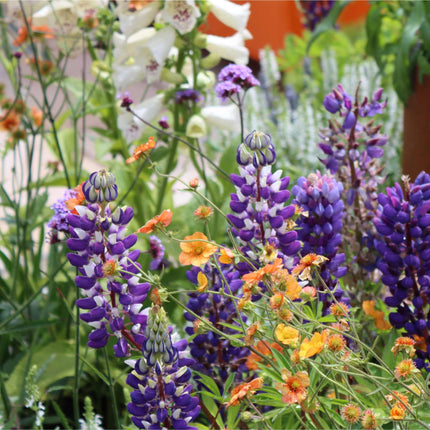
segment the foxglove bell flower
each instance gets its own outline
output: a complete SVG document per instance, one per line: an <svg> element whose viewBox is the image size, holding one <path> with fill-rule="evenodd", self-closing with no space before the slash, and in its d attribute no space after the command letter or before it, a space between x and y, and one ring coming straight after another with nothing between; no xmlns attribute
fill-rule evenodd
<svg viewBox="0 0 430 430"><path fill-rule="evenodd" d="M182 35L188 33L196 26L197 20L201 15L199 9L195 4L194 0L170 0L165 2L164 8L161 13L161 18L167 23L177 30Z"/></svg>
<svg viewBox="0 0 430 430"><path fill-rule="evenodd" d="M415 364L419 368L426 368L430 373L430 321L428 313L425 309L430 297L430 176L422 171L411 185L407 177L403 177L402 187L397 182L394 187L387 188L386 194L381 193L378 197L379 205L374 221L375 226L381 237L376 246L381 258L378 264L378 268L382 273L382 282L388 286L391 295L385 299L387 305L397 309L389 315L390 323L397 329L403 328L409 336L424 342L425 348L417 348Z"/></svg>
<svg viewBox="0 0 430 430"><path fill-rule="evenodd" d="M194 360L185 357L185 350L187 346L186 340L181 340L173 344L169 330L165 310L161 307L155 304L148 314L148 319L145 334L146 338L142 348L143 357L137 360L126 360L133 370L128 376L126 381L134 390L131 394L131 401L127 406L128 411L131 415L132 422L139 428L149 429L153 428L196 429L188 424L197 418L200 412L198 397L191 397L192 385L188 383L191 377L190 366L194 365Z"/></svg>
<svg viewBox="0 0 430 430"><path fill-rule="evenodd" d="M245 45L245 40L246 40L252 37L248 31L244 30L243 32L239 32L232 36L228 37L223 37L212 35L207 35L205 47L209 52L227 60L244 65L248 63L249 59L249 52Z"/></svg>
<svg viewBox="0 0 430 430"><path fill-rule="evenodd" d="M224 0L207 0L211 8L211 12L224 24L229 27L237 31L242 31L246 29L248 22L250 14L250 4L246 3L242 5L236 4L230 1Z"/></svg>
<svg viewBox="0 0 430 430"><path fill-rule="evenodd" d="M341 199L343 186L332 177L323 175L319 171L310 174L307 178L301 176L292 190L294 197L293 202L302 208L302 213L296 221L298 229L298 237L303 243L301 251L302 256L312 253L324 256L329 260L321 265L320 274L325 284L334 294L337 300L348 301L341 296L343 292L339 285L338 279L346 274L346 267L341 267L345 260L345 254L338 252L341 242L342 218L344 205ZM332 302L328 294L324 291L326 287L319 285L320 292L319 299L324 302L324 310L326 311Z"/></svg>

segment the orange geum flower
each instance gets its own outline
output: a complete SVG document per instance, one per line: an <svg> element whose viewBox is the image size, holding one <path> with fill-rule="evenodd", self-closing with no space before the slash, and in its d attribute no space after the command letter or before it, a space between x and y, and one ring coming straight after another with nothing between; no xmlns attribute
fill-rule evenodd
<svg viewBox="0 0 430 430"><path fill-rule="evenodd" d="M65 205L69 211L73 214L77 215L78 213L76 209L76 206L84 205L85 201L85 197L82 190L82 186L84 182L74 188L75 196L65 201Z"/></svg>
<svg viewBox="0 0 430 430"><path fill-rule="evenodd" d="M231 264L234 260L234 255L232 251L228 248L221 248L220 253L219 261L223 264Z"/></svg>
<svg viewBox="0 0 430 430"><path fill-rule="evenodd" d="M270 307L273 309L279 309L282 305L284 302L284 294L280 293L275 293L270 299Z"/></svg>
<svg viewBox="0 0 430 430"><path fill-rule="evenodd" d="M395 344L391 350L391 351L395 357L397 355L399 351L403 351L406 352L411 358L415 353L416 349L415 351L414 344L415 346L415 340L411 338L405 337L400 337L396 339Z"/></svg>
<svg viewBox="0 0 430 430"><path fill-rule="evenodd" d="M327 339L327 345L329 349L333 352L338 352L342 351L345 347L346 346L346 342L345 337L339 334L332 334L334 335L330 335Z"/></svg>
<svg viewBox="0 0 430 430"><path fill-rule="evenodd" d="M372 409L367 409L369 410L364 411L361 420L361 424L365 430L372 430L376 429L378 425L377 422L375 414Z"/></svg>
<svg viewBox="0 0 430 430"><path fill-rule="evenodd" d="M195 178L191 179L189 183L190 188L193 188L194 189L198 187L199 183L199 180L196 176Z"/></svg>
<svg viewBox="0 0 430 430"><path fill-rule="evenodd" d="M189 242L181 242L180 245L182 252L179 256L179 260L180 264L185 265L200 266L208 262L210 257L216 252L217 246L211 243L208 243L208 239L203 233L199 232L195 232L193 235L184 237L184 240Z"/></svg>
<svg viewBox="0 0 430 430"><path fill-rule="evenodd" d="M391 329L391 325L385 320L385 316L383 312L381 311L375 310L375 301L373 300L367 300L362 302L362 307L365 313L370 316L375 320L375 327L381 330L389 330Z"/></svg>
<svg viewBox="0 0 430 430"><path fill-rule="evenodd" d="M337 302L339 303L333 303L330 307L329 309L331 314L337 318L341 318L346 316L349 314L349 310L346 304L342 302Z"/></svg>
<svg viewBox="0 0 430 430"><path fill-rule="evenodd" d="M290 322L293 318L293 314L289 308L288 310L288 308L284 306L277 310L278 317L287 322Z"/></svg>
<svg viewBox="0 0 430 430"><path fill-rule="evenodd" d="M3 114L0 113L0 131L5 131L10 132L16 130L19 126L21 121L20 117L15 110L10 110L10 111Z"/></svg>
<svg viewBox="0 0 430 430"><path fill-rule="evenodd" d="M405 359L400 362L396 367L394 372L397 379L406 378L412 374L418 372L418 370L415 365L412 359Z"/></svg>
<svg viewBox="0 0 430 430"><path fill-rule="evenodd" d="M257 321L257 322L250 325L246 330L247 334L244 338L245 344L248 346L252 346L254 343L254 336L261 326L261 323Z"/></svg>
<svg viewBox="0 0 430 430"><path fill-rule="evenodd" d="M326 257L312 253L310 253L302 258L297 266L293 268L292 273L293 275L298 276L299 279L303 281L306 280L312 281L311 270L314 267L318 267L326 261L329 261Z"/></svg>
<svg viewBox="0 0 430 430"><path fill-rule="evenodd" d="M137 230L137 233L144 233L148 234L153 232L154 228L162 226L167 227L170 223L173 215L170 209L166 209L168 210L164 210L161 214L154 217L145 224L144 226Z"/></svg>
<svg viewBox="0 0 430 430"><path fill-rule="evenodd" d="M361 409L356 405L351 403L347 405L346 405L342 408L341 413L342 416L347 422L352 424L357 422L360 418L361 414Z"/></svg>
<svg viewBox="0 0 430 430"><path fill-rule="evenodd" d="M154 137L151 136L146 143L139 145L134 151L133 155L126 160L126 164L129 164L139 159L148 151L154 148L156 143L155 144Z"/></svg>
<svg viewBox="0 0 430 430"><path fill-rule="evenodd" d="M263 280L265 275L270 275L275 273L282 269L283 264L282 259L278 258L272 264L268 264L256 271L251 272L242 276L242 280L249 286L252 285L256 285Z"/></svg>
<svg viewBox="0 0 430 430"><path fill-rule="evenodd" d="M395 404L390 411L390 418L393 420L403 420L405 417L406 412L405 409L401 408L399 404Z"/></svg>
<svg viewBox="0 0 430 430"><path fill-rule="evenodd" d="M292 327L284 325L286 324L281 323L276 327L275 334L276 338L283 344L292 346L294 349L297 345L299 340L299 331Z"/></svg>
<svg viewBox="0 0 430 430"><path fill-rule="evenodd" d="M392 404L394 404L394 403L402 409L408 409L410 405L407 396L399 392L394 390L393 394L389 394L384 397Z"/></svg>
<svg viewBox="0 0 430 430"><path fill-rule="evenodd" d="M32 33L35 39L51 39L55 37L54 32L51 28L46 25L40 26L31 26ZM27 41L29 33L26 24L18 29L17 37L12 44L16 47L20 46ZM31 20L28 18L28 24L31 25Z"/></svg>
<svg viewBox="0 0 430 430"><path fill-rule="evenodd" d="M263 386L263 378L259 377L254 379L248 383L242 383L235 387L233 389L231 393L231 397L230 401L226 403L226 407L235 406L239 404L242 399L251 397L255 392Z"/></svg>
<svg viewBox="0 0 430 430"><path fill-rule="evenodd" d="M33 106L31 110L31 115L36 126L39 127L42 125L43 119L43 114L42 110L35 106Z"/></svg>
<svg viewBox="0 0 430 430"><path fill-rule="evenodd" d="M327 331L325 330L321 333L315 332L310 340L306 338L301 342L299 353L301 359L305 358L309 358L321 352L326 344L327 338Z"/></svg>
<svg viewBox="0 0 430 430"><path fill-rule="evenodd" d="M263 355L272 355L271 348L276 350L282 353L282 347L278 343L274 342L270 345L265 341L259 340L255 347L254 347L256 351ZM262 357L255 352L251 351L247 358L245 363L249 370L258 370L258 363L262 362Z"/></svg>
<svg viewBox="0 0 430 430"><path fill-rule="evenodd" d="M310 380L307 371L300 371L293 375L287 369L282 369L282 377L285 382L285 384L280 383L276 384L276 389L281 392L282 396L282 401L288 404L301 403L306 399L307 395L307 388L310 384Z"/></svg>
<svg viewBox="0 0 430 430"><path fill-rule="evenodd" d="M203 220L207 220L211 216L213 212L212 208L208 207L209 206L201 205L203 206L199 206L194 212L194 215Z"/></svg>

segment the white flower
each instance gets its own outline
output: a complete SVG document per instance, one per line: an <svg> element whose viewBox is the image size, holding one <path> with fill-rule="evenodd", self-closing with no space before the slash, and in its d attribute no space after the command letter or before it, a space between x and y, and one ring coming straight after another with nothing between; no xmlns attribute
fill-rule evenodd
<svg viewBox="0 0 430 430"><path fill-rule="evenodd" d="M45 411L45 407L42 402L38 402L37 406L38 408L36 412L36 419L35 421L36 427L41 428Z"/></svg>
<svg viewBox="0 0 430 430"><path fill-rule="evenodd" d="M196 6L194 0L167 0L161 14L161 18L177 30L181 34L185 34L191 31L195 27L198 17L200 17L200 11Z"/></svg>
<svg viewBox="0 0 430 430"><path fill-rule="evenodd" d="M212 106L204 107L201 111L201 115L206 121L206 123L216 128L234 132L240 132L240 117L238 108L233 104L222 106Z"/></svg>
<svg viewBox="0 0 430 430"><path fill-rule="evenodd" d="M148 83L151 83L158 79L167 57L175 41L176 33L173 28L167 26L157 32L141 46L137 48L136 61L143 69Z"/></svg>
<svg viewBox="0 0 430 430"><path fill-rule="evenodd" d="M139 30L147 27L154 21L155 17L161 6L161 1L154 1L150 2L143 8L137 11L129 11L129 0L121 0L118 5L117 12L119 19L119 25L121 30L124 35L129 36Z"/></svg>
<svg viewBox="0 0 430 430"><path fill-rule="evenodd" d="M120 92L132 85L144 79L145 75L144 71L140 65L122 65L114 63L112 66L113 70L113 79L116 89Z"/></svg>
<svg viewBox="0 0 430 430"><path fill-rule="evenodd" d="M200 138L206 136L207 132L207 129L206 124L203 118L199 115L193 115L188 121L186 128L186 133L185 131L186 136L193 138Z"/></svg>
<svg viewBox="0 0 430 430"><path fill-rule="evenodd" d="M118 126L122 131L127 143L129 143L139 138L143 130L147 126L130 112L124 112L118 116ZM159 94L153 97L152 97L133 107L132 108L136 115L148 122L154 121L163 109L163 94Z"/></svg>
<svg viewBox="0 0 430 430"><path fill-rule="evenodd" d="M135 57L137 53L137 48L148 41L152 37L156 34L156 30L151 27L149 28L144 28L128 37L122 34L114 32L113 37L113 43L114 45L113 56L116 63L121 63L131 57Z"/></svg>
<svg viewBox="0 0 430 430"><path fill-rule="evenodd" d="M250 4L248 3L241 5L233 3L227 0L206 0L211 6L211 11L221 22L227 26L236 30L237 31L241 31L245 30L247 25L250 14Z"/></svg>
<svg viewBox="0 0 430 430"><path fill-rule="evenodd" d="M244 65L248 63L249 59L249 50L244 46L244 41L252 38L251 34L245 29L243 32L239 32L229 37L223 37L212 35L207 35L206 40L206 49L212 54L218 55L220 57L235 62L235 63Z"/></svg>

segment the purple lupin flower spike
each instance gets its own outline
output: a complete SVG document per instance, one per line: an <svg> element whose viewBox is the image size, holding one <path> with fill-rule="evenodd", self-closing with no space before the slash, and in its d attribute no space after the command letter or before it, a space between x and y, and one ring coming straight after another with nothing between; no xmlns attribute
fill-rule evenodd
<svg viewBox="0 0 430 430"><path fill-rule="evenodd" d="M114 176L105 170L92 173L82 188L88 202L98 202L87 206L76 206L78 215L70 214L66 217L71 237L65 242L72 252L67 255L70 263L78 268L79 274L75 279L75 283L80 289L84 297L76 301L77 306L86 312L80 313L80 318L94 328L89 335L88 345L93 348L103 348L112 335L118 339L114 349L116 357L128 356L130 352L130 344L140 349L146 318L141 313L141 307L151 286L147 283L139 283L136 274L140 266L136 261L140 254L140 250L132 250L138 237L134 234L126 235L126 227L133 217L133 210L129 208L117 208L112 215L109 204L117 192ZM126 317L132 324L131 332L126 329L124 323Z"/></svg>
<svg viewBox="0 0 430 430"><path fill-rule="evenodd" d="M430 317L425 307L430 298L430 178L426 172L421 172L411 186L408 177L403 177L402 187L397 182L394 187L387 188L386 194L381 193L378 197L379 205L374 221L375 226L381 237L376 246L381 258L378 264L378 268L382 273L382 281L389 289L391 295L385 299L387 305L397 309L389 315L390 323L397 329L405 329L408 336L412 337L417 336L423 340L427 350L417 349L415 363L418 368L424 368L430 373Z"/></svg>
<svg viewBox="0 0 430 430"><path fill-rule="evenodd" d="M194 360L183 356L187 345L186 340L181 340L173 344L170 335L166 314L163 308L155 304L149 311L145 333L146 339L143 344L142 351L143 357L137 360L128 360L127 362L133 369L125 382L134 389L131 394L131 401L127 406L128 411L131 415L131 420L139 428L152 429L170 428L196 430L196 428L189 425L200 414L200 409L198 397L191 397L192 385L188 383L191 377L190 366L194 365Z"/></svg>
<svg viewBox="0 0 430 430"><path fill-rule="evenodd" d="M343 296L343 291L339 284L338 279L346 274L347 268L342 266L346 259L345 254L338 252L341 241L342 219L344 206L341 196L344 187L332 177L323 175L319 171L310 174L307 178L301 176L292 190L294 197L293 202L302 208L303 212L297 220L298 237L303 243L301 251L302 256L313 253L327 257L330 260L322 265L320 274L325 284L333 293L336 299L348 303L348 299ZM329 295L323 292L326 286L320 286L319 299L324 302L323 311L326 311L332 302Z"/></svg>

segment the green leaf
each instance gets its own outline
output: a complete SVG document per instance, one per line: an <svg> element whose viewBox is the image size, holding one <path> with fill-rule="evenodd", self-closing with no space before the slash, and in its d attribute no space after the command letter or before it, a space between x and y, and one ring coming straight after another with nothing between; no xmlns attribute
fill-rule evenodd
<svg viewBox="0 0 430 430"><path fill-rule="evenodd" d="M201 380L201 382L205 387L206 389L214 394L220 399L222 399L219 389L216 383L215 383L213 379L208 376L196 371L192 372L196 374L197 374ZM204 393L204 391L201 392Z"/></svg>
<svg viewBox="0 0 430 430"><path fill-rule="evenodd" d="M3 404L5 412L6 413L4 418L7 419L10 417L11 409L11 405L10 401L5 384L3 378L3 376L0 372L0 390Z"/></svg>
<svg viewBox="0 0 430 430"><path fill-rule="evenodd" d="M381 8L377 3L371 6L367 15L366 24L367 41L366 48L366 53L374 58L380 69L382 69L382 64L380 56L380 39L382 20L383 16L381 12Z"/></svg>
<svg viewBox="0 0 430 430"><path fill-rule="evenodd" d="M317 26L312 34L307 46L306 51L308 54L310 49L313 44L321 35L329 30L333 29L340 14L344 8L351 0L346 0L342 1L335 2L333 7L327 16L327 17L322 20Z"/></svg>
<svg viewBox="0 0 430 430"><path fill-rule="evenodd" d="M212 416L213 418L217 417L216 420L217 423L221 429L224 429L225 427L222 419L221 414L218 413L219 409L219 407L215 401L204 392L201 392L201 398L203 403L208 410Z"/></svg>
<svg viewBox="0 0 430 430"><path fill-rule="evenodd" d="M411 13L407 21L402 34L401 39L396 50L395 67L393 75L393 85L396 91L403 102L406 103L412 91L413 71L414 73L415 63L411 57L411 49L417 38L417 33L424 19L424 10L422 2L415 2Z"/></svg>
<svg viewBox="0 0 430 430"><path fill-rule="evenodd" d="M291 365L291 364L285 355L281 353L277 350L275 348L271 348L272 353L278 364L281 368L283 368L290 369Z"/></svg>
<svg viewBox="0 0 430 430"><path fill-rule="evenodd" d="M79 355L79 359L87 365L107 386L110 386L110 383L107 377L94 366L85 358L81 355Z"/></svg>
<svg viewBox="0 0 430 430"><path fill-rule="evenodd" d="M19 332L25 331L25 332L45 327L47 327L58 322L60 320L58 319L53 319L51 320L42 320L34 321L34 320L26 323L13 326L7 329L3 330L0 331L0 335L2 335Z"/></svg>
<svg viewBox="0 0 430 430"><path fill-rule="evenodd" d="M74 373L75 352L72 343L65 341L54 342L35 351L30 350L18 363L15 367L6 383L6 389L10 396L18 396L23 386L29 366L36 365L41 372L37 383L41 392L44 393L50 385L66 377L73 377Z"/></svg>
<svg viewBox="0 0 430 430"><path fill-rule="evenodd" d="M59 418L63 428L67 430L71 429L71 427L66 417L62 411L59 405L53 400L52 399L52 403L57 414L58 418Z"/></svg>

